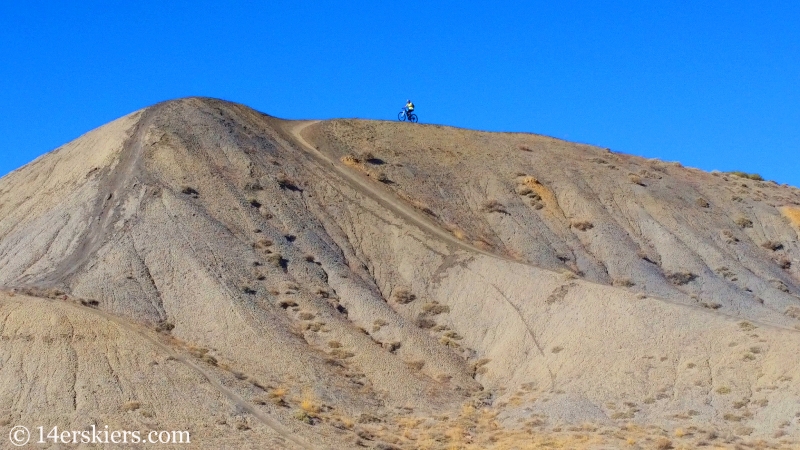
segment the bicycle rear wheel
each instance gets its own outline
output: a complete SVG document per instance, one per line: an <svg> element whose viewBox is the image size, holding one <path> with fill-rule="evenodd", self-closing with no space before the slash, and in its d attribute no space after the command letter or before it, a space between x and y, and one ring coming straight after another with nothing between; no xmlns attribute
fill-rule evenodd
<svg viewBox="0 0 800 450"><path fill-rule="evenodd" d="M406 115L404 111L401 111L398 115L398 120L401 121L405 121L406 119Z"/></svg>
<svg viewBox="0 0 800 450"><path fill-rule="evenodd" d="M412 113L409 117L409 120L413 123L417 123L418 121L418 119L417 115L413 114Z"/></svg>

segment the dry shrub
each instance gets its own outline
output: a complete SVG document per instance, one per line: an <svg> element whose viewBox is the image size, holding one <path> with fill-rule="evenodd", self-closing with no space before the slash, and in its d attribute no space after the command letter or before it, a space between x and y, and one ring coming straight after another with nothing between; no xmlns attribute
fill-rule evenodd
<svg viewBox="0 0 800 450"><path fill-rule="evenodd" d="M583 221L573 220L570 224L571 227L576 229L580 231L586 231L593 228L594 226L591 222L587 221Z"/></svg>
<svg viewBox="0 0 800 450"><path fill-rule="evenodd" d="M181 191L183 194L192 196L194 198L198 198L199 194L199 192L195 189L191 187L187 186L182 186Z"/></svg>
<svg viewBox="0 0 800 450"><path fill-rule="evenodd" d="M359 158L354 155L350 154L348 154L340 158L341 162L349 166L355 166L359 164L361 162Z"/></svg>
<svg viewBox="0 0 800 450"><path fill-rule="evenodd" d="M800 307L796 306L789 306L785 311L785 315L792 318L800 320Z"/></svg>
<svg viewBox="0 0 800 450"><path fill-rule="evenodd" d="M735 220L736 224L742 228L751 228L753 227L753 223L751 220L744 217L740 217Z"/></svg>
<svg viewBox="0 0 800 450"><path fill-rule="evenodd" d="M796 227L800 228L800 208L796 207L785 206L785 207L780 208L781 213L788 219L790 223Z"/></svg>
<svg viewBox="0 0 800 450"><path fill-rule="evenodd" d="M254 248L259 249L267 249L273 245L272 241L268 239L261 239L254 243L253 246Z"/></svg>
<svg viewBox="0 0 800 450"><path fill-rule="evenodd" d="M717 393L723 395L729 394L731 391L731 389L730 388L726 386L723 386L715 390Z"/></svg>
<svg viewBox="0 0 800 450"><path fill-rule="evenodd" d="M612 284L613 286L624 287L630 287L635 285L635 283L631 280L627 278L623 279L615 279Z"/></svg>
<svg viewBox="0 0 800 450"><path fill-rule="evenodd" d="M484 202L481 208L483 212L493 213L497 213L508 214L504 206L500 202L495 199L491 199Z"/></svg>
<svg viewBox="0 0 800 450"><path fill-rule="evenodd" d="M672 441L665 437L661 437L656 440L655 444L655 448L658 450L668 450L673 448Z"/></svg>
<svg viewBox="0 0 800 450"><path fill-rule="evenodd" d="M699 198L697 198L695 202L697 206L704 208L708 208L710 205L708 201L701 197Z"/></svg>
<svg viewBox="0 0 800 450"><path fill-rule="evenodd" d="M640 175L634 174L629 174L628 177L629 181L634 184L642 186L646 186L645 185Z"/></svg>
<svg viewBox="0 0 800 450"><path fill-rule="evenodd" d="M761 244L761 246L769 250L773 251L777 251L783 249L783 244L769 240Z"/></svg>
<svg viewBox="0 0 800 450"><path fill-rule="evenodd" d="M122 405L122 410L127 412L128 411L133 411L138 410L141 406L140 402L136 401L129 401Z"/></svg>
<svg viewBox="0 0 800 450"><path fill-rule="evenodd" d="M519 185L515 188L515 192L519 195L525 196L534 193L533 189L526 185Z"/></svg>
<svg viewBox="0 0 800 450"><path fill-rule="evenodd" d="M425 363L424 361L420 360L416 360L412 361L406 361L405 364L409 367L414 370L419 371L424 367Z"/></svg>
<svg viewBox="0 0 800 450"><path fill-rule="evenodd" d="M425 314L432 315L436 315L450 312L450 307L446 305L442 305L434 301L435 302L428 303L423 306L423 310Z"/></svg>
<svg viewBox="0 0 800 450"><path fill-rule="evenodd" d="M685 285L697 278L697 275L690 272L684 271L677 272L667 272L666 277L672 284L679 285Z"/></svg>
<svg viewBox="0 0 800 450"><path fill-rule="evenodd" d="M403 288L400 288L395 291L392 296L393 300L397 303L402 304L407 304L415 300L416 296L408 290Z"/></svg>
<svg viewBox="0 0 800 450"><path fill-rule="evenodd" d="M522 151L528 152L532 152L533 150L529 147L526 145L519 144L517 148Z"/></svg>
<svg viewBox="0 0 800 450"><path fill-rule="evenodd" d="M522 184L534 189L535 189L536 185L540 185L541 184L535 177L531 176L525 176L521 181Z"/></svg>

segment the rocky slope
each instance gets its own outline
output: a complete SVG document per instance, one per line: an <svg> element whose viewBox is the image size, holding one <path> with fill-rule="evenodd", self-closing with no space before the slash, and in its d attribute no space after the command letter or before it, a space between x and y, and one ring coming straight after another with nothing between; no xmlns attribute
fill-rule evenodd
<svg viewBox="0 0 800 450"><path fill-rule="evenodd" d="M526 448L542 445L570 448L745 446L763 442L776 448L800 445L800 192L796 188L693 169L530 134L487 133L436 126L353 120L284 122L243 106L212 99L192 98L159 104L114 121L0 179L0 362L0 420L8 426L112 424L126 429L188 429L201 445L295 448Z"/></svg>

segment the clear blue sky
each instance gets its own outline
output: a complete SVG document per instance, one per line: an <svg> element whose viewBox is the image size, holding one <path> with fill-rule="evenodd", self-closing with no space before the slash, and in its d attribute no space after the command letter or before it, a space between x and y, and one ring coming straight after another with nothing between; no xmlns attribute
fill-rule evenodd
<svg viewBox="0 0 800 450"><path fill-rule="evenodd" d="M514 1L510 2L440 1L433 2L301 1L230 2L141 0L134 2L94 1L64 2L33 0L0 4L0 176L96 127L135 110L163 100L200 94L239 102L282 118L319 118L352 117L392 120L407 97L415 101L421 122L497 131L526 131L607 147L627 153L678 161L697 168L757 172L780 183L800 184L800 1L741 1Z"/></svg>

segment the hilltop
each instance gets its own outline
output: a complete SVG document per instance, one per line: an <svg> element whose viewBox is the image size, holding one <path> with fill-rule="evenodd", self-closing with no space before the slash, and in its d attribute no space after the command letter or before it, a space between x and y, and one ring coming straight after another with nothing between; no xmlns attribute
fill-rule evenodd
<svg viewBox="0 0 800 450"><path fill-rule="evenodd" d="M285 121L233 103L203 97L157 104L100 127L0 179L0 398L4 425L49 424L81 429L95 422L123 429L187 429L201 446L249 448L530 448L540 445L568 448L694 448L701 445L796 447L800 441L800 189L687 167L533 134L480 132L441 126L363 120Z"/></svg>

